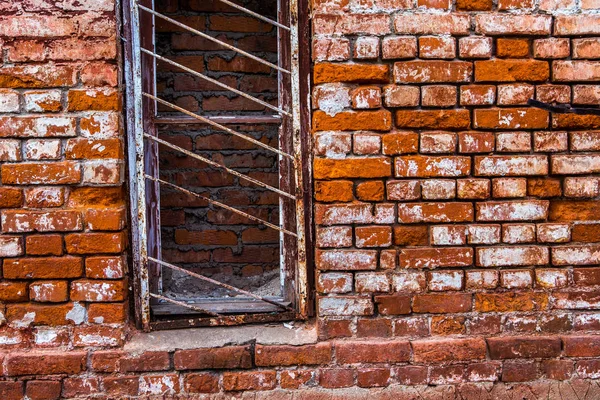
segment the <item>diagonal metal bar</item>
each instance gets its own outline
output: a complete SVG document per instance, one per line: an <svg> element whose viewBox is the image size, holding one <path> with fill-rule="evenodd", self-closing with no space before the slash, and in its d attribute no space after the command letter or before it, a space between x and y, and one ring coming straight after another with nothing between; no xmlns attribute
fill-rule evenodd
<svg viewBox="0 0 600 400"><path fill-rule="evenodd" d="M177 67L205 80L225 89L225 90L230 91L266 107L272 110L276 111L289 117L292 115L288 112L280 108L269 103L259 99L244 92L231 87L205 75L183 65L161 56L144 48L140 48L141 51L147 54L152 56L157 59L164 62Z"/></svg>
<svg viewBox="0 0 600 400"><path fill-rule="evenodd" d="M237 9L246 13L258 19L262 20L290 32L291 28L280 23L274 20L270 19L250 10L228 0L217 0L231 7Z"/></svg>
<svg viewBox="0 0 600 400"><path fill-rule="evenodd" d="M259 296L250 292L235 287L204 276L174 265L154 258L149 256L148 259L161 265L177 271L185 273L191 276L216 285L245 295L253 298L259 300L278 306L289 311L296 311L287 305L274 300Z"/></svg>
<svg viewBox="0 0 600 400"><path fill-rule="evenodd" d="M221 316L221 314L216 313L196 306L189 303L187 303L171 299L167 297L160 295L155 294L153 293L149 293L150 297L165 301L184 307L206 314L217 317ZM159 260L154 261L160 264Z"/></svg>
<svg viewBox="0 0 600 400"><path fill-rule="evenodd" d="M296 201L296 197L290 194L256 179L252 178L209 159L201 156L185 149L175 145L154 136L144 133L144 137L173 149L191 157L206 163L215 167L223 169L233 175L267 189Z"/></svg>
<svg viewBox="0 0 600 400"><path fill-rule="evenodd" d="M258 222L267 226L271 228L290 235L297 238L297 234L288 230L282 228L267 221L261 219L250 214L244 212L220 202L194 192L158 178L156 178L146 174L145 176L146 178L155 182L159 182L165 185L176 189L185 193L196 197L204 200L210 203L235 213L243 216L247 218Z"/></svg>
<svg viewBox="0 0 600 400"><path fill-rule="evenodd" d="M269 66L269 67L288 74L291 74L291 72L287 70L265 60L261 58L215 38L209 35L197 30L155 11L151 9L136 3L137 7L151 14L171 23L206 39L214 42L228 49L243 55L265 65Z"/></svg>
<svg viewBox="0 0 600 400"><path fill-rule="evenodd" d="M259 146L281 155L294 160L294 156L291 155L273 147L265 144L257 140L240 133L216 122L210 120L209 118L203 117L190 111L171 103L143 91L142 95L160 103L170 108L174 109L203 122L233 135L241 138Z"/></svg>

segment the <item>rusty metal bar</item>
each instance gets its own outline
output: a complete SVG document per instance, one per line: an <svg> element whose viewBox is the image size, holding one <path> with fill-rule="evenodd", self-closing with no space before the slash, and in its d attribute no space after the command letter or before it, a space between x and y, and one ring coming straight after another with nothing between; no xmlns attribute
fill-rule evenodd
<svg viewBox="0 0 600 400"><path fill-rule="evenodd" d="M596 107L574 107L569 104L552 104L543 102L533 99L528 99L527 104L531 106L545 110L554 113L564 114L567 113L572 113L580 115L600 115L600 108Z"/></svg>
<svg viewBox="0 0 600 400"><path fill-rule="evenodd" d="M280 307L286 310L291 311L295 311L294 309L280 302L263 297L257 295L252 293L218 281L196 273L189 271L185 269L155 258L149 257L149 261L150 260L159 264L165 267L181 272L185 273L191 276L216 285L227 289L233 291L240 293L258 300L266 302Z"/></svg>
<svg viewBox="0 0 600 400"><path fill-rule="evenodd" d="M296 197L288 193L265 183L229 168L216 162L175 145L151 135L144 134L144 137L173 149L198 160L218 168L224 169L229 173L240 178L253 183L259 186L277 193L295 201Z"/></svg>
<svg viewBox="0 0 600 400"><path fill-rule="evenodd" d="M205 117L216 123L232 125L248 125L261 124L268 125L281 124L283 119L280 115L276 114L270 115L252 115L230 116L225 115L211 116ZM153 119L153 123L160 125L189 125L204 124L204 123L195 118L171 116L155 116Z"/></svg>
<svg viewBox="0 0 600 400"><path fill-rule="evenodd" d="M183 113L217 128L233 135L239 137L257 145L264 148L276 153L294 160L294 156L293 156L261 142L224 126L209 119L189 111L172 103L166 101L148 93L143 92L143 96L144 96Z"/></svg>
<svg viewBox="0 0 600 400"><path fill-rule="evenodd" d="M149 331L150 315L150 308L148 259L147 221L144 157L143 123L142 70L141 54L135 50L141 47L140 28L140 18L135 0L128 0L129 13L128 17L130 17L128 34L131 48L127 50L127 55L130 59L131 63L125 63L125 72L127 87L127 118L129 131L128 140L128 155L130 174L130 197L132 208L131 212L132 218L136 222L132 227L132 247L133 257L136 267L136 287L139 291L135 299L142 327L145 331Z"/></svg>
<svg viewBox="0 0 600 400"><path fill-rule="evenodd" d="M145 53L159 60L184 70L192 74L193 75L201 78L227 90L237 94L268 108L279 113L283 114L287 116L291 116L290 113L282 109L239 90L238 90L220 82L194 70L183 65L161 56L155 53L143 48L139 49Z"/></svg>
<svg viewBox="0 0 600 400"><path fill-rule="evenodd" d="M187 308L191 309L195 311L207 314L216 317L218 317L222 315L196 306L189 303L182 302L175 300L169 298L158 294L150 293L149 295L154 298L168 302ZM158 264L163 265L159 261L151 257L149 257L150 260Z"/></svg>
<svg viewBox="0 0 600 400"><path fill-rule="evenodd" d="M289 10L291 25L290 39L291 55L291 78L292 130L295 171L295 183L297 199L296 204L297 257L296 264L296 295L298 312L303 315L307 315L308 311L307 300L308 293L307 280L306 246L305 227L304 182L302 163L303 156L302 151L302 139L300 106L302 102L300 95L300 44L299 46L300 35L298 23L299 19L299 11L298 0L289 0ZM306 99L308 105L310 100Z"/></svg>
<svg viewBox="0 0 600 400"><path fill-rule="evenodd" d="M204 200L210 203L233 212L260 223L271 228L290 235L297 237L296 233L290 231L282 228L269 222L256 217L220 202L194 192L158 178L155 178L149 175L145 175L146 178L153 181L158 182L188 194Z"/></svg>
<svg viewBox="0 0 600 400"><path fill-rule="evenodd" d="M285 30L290 31L290 27L284 25L278 22L263 16L259 14L241 6L234 3L228 0L217 0L231 7L237 9L246 13L256 18L276 26Z"/></svg>
<svg viewBox="0 0 600 400"><path fill-rule="evenodd" d="M269 66L269 67L285 73L290 74L291 72L252 54L228 44L202 32L190 27L151 9L136 3L137 7L158 17L184 29L206 39L214 42L228 49L243 55L265 65Z"/></svg>

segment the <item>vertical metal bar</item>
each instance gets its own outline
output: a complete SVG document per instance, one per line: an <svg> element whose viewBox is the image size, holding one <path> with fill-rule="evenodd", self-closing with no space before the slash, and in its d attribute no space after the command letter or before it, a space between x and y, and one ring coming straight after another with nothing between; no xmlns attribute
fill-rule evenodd
<svg viewBox="0 0 600 400"><path fill-rule="evenodd" d="M280 234L280 276L282 292L285 299L296 306L296 257L297 243L295 238L287 235ZM290 160L279 157L279 187L288 193L295 192L294 166ZM286 30L278 29L278 61L281 68L291 69L290 32ZM279 198L279 225L289 230L295 230L296 226L295 211L295 201L291 202L286 199ZM292 109L291 92L291 75L278 73L278 96L279 106L288 110ZM290 114L290 118L282 118L281 124L279 128L279 149L289 154L293 154L292 127L292 119ZM290 23L289 0L278 0L278 20L285 23Z"/></svg>
<svg viewBox="0 0 600 400"><path fill-rule="evenodd" d="M307 295L308 297L306 260L304 190L302 160L303 156L302 147L301 113L300 112L301 99L300 92L300 50L299 13L298 0L289 0L291 39L291 84L292 116L293 114L292 125L293 143L296 168L295 178L296 196L297 253L296 284L297 306L299 314L306 316L308 313Z"/></svg>
<svg viewBox="0 0 600 400"><path fill-rule="evenodd" d="M128 156L129 168L129 183L131 204L132 232L132 254L136 279L136 285L139 290L135 297L136 307L139 316L141 327L146 331L150 331L150 306L147 243L147 231L146 216L144 158L143 118L142 74L141 59L139 51L140 45L140 25L138 10L135 4L135 0L127 0L128 12L126 17L130 19L127 24L129 28L127 33L130 37L130 43L127 48L127 56L131 62L125 64L125 70L127 89Z"/></svg>

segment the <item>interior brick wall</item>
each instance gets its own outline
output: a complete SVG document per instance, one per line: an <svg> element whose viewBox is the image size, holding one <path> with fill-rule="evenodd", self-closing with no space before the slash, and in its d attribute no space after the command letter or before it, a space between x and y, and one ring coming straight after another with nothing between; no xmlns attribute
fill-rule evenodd
<svg viewBox="0 0 600 400"><path fill-rule="evenodd" d="M246 290L256 291L264 295L279 295L279 233L269 228L257 228L257 222L164 186L161 190L161 241L164 260ZM157 52L162 56L182 64L224 84L276 105L278 100L277 71L163 20L157 20ZM275 224L279 224L279 200L276 194L167 147L160 145L159 152L161 178ZM217 1L199 2L167 0L156 2L156 8L167 16L271 62L277 63L277 28ZM278 188L278 162L276 154L207 125L170 126L159 126L159 135L162 139ZM157 88L159 96L188 110L204 114L232 116L272 114L271 110L181 69L160 61L157 65ZM165 269L163 277L165 292L177 298L225 296L232 293L216 286ZM277 148L279 124L226 125L230 128ZM276 18L277 1L251 1L239 3L270 18ZM160 105L159 112L163 115L173 115L173 109Z"/></svg>
<svg viewBox="0 0 600 400"><path fill-rule="evenodd" d="M0 3L0 255L2 259L0 343L0 399L175 397L332 398L512 399L516 398L593 399L600 397L600 311L598 164L600 117L549 113L525 106L527 98L596 106L600 101L600 20L597 0L563 1L316 0L312 3L314 174L317 316L308 322L318 325L318 343L299 346L249 344L184 350L129 352L122 347L134 330L129 311L126 205L123 115L118 12L113 1L25 0Z"/></svg>

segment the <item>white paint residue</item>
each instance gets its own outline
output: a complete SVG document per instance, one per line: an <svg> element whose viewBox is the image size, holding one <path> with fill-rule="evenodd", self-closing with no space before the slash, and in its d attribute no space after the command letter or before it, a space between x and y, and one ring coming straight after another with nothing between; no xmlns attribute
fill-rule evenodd
<svg viewBox="0 0 600 400"><path fill-rule="evenodd" d="M58 334L56 330L52 329L39 329L35 334L35 343L38 345L45 345L54 343L58 336Z"/></svg>
<svg viewBox="0 0 600 400"><path fill-rule="evenodd" d="M75 325L78 325L84 323L86 319L86 308L83 306L78 302L74 302L73 304L73 308L66 314L66 319L69 320L73 321Z"/></svg>
<svg viewBox="0 0 600 400"><path fill-rule="evenodd" d="M21 320L14 320L11 324L13 327L18 328L24 328L28 327L35 321L36 313L34 312L26 312Z"/></svg>

